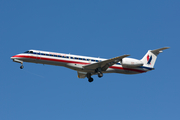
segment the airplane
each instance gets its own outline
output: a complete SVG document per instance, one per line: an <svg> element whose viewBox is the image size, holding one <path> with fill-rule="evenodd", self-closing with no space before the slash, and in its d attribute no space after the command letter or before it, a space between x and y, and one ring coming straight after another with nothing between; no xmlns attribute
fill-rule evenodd
<svg viewBox="0 0 180 120"><path fill-rule="evenodd" d="M11 58L14 62L21 63L20 69L24 69L23 62L37 63L40 64L45 64L59 66L67 67L68 68L77 71L78 77L79 78L85 78L87 77L89 82L93 81L92 75L96 75L100 78L102 77L104 73L112 73L131 74L135 74L144 73L153 70L157 57L158 54L169 48L170 47L165 47L153 50L149 50L141 60L136 59L132 58L128 58L126 57L131 56L127 54L109 59L98 58L94 57L89 57L85 56L75 55L60 53L44 51L36 50L29 50L23 53L21 53L11 57Z"/></svg>

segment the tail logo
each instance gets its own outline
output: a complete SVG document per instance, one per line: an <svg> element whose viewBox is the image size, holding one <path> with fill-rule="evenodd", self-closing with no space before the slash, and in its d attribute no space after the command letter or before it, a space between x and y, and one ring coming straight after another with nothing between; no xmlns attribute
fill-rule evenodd
<svg viewBox="0 0 180 120"><path fill-rule="evenodd" d="M152 54L150 57L148 54L147 59L147 64L151 65L152 58Z"/></svg>

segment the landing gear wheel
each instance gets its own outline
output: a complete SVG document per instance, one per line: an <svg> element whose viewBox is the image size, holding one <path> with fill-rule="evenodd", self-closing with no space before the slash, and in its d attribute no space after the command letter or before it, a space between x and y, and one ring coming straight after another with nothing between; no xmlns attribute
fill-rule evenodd
<svg viewBox="0 0 180 120"><path fill-rule="evenodd" d="M21 64L20 69L23 69L25 67L22 65Z"/></svg>
<svg viewBox="0 0 180 120"><path fill-rule="evenodd" d="M93 82L93 78L89 78L88 80L89 82Z"/></svg>
<svg viewBox="0 0 180 120"><path fill-rule="evenodd" d="M99 72L98 71L98 76L100 79L103 75L103 73Z"/></svg>

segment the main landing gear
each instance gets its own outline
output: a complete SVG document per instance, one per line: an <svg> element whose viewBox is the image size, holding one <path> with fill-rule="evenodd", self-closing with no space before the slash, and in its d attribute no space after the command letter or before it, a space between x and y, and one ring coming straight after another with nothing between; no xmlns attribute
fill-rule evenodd
<svg viewBox="0 0 180 120"><path fill-rule="evenodd" d="M103 73L102 72L98 72L98 76L99 78L103 77Z"/></svg>
<svg viewBox="0 0 180 120"><path fill-rule="evenodd" d="M100 67L96 69L95 72L97 73L99 78L101 78L103 75L101 68Z"/></svg>
<svg viewBox="0 0 180 120"><path fill-rule="evenodd" d="M91 77L89 78L88 79L89 82L93 82L93 78Z"/></svg>
<svg viewBox="0 0 180 120"><path fill-rule="evenodd" d="M95 70L95 73L97 73L99 78L103 77L103 73L102 73L100 68L99 68ZM87 77L89 82L93 82L93 78L91 76L92 74L91 73L87 73Z"/></svg>
<svg viewBox="0 0 180 120"><path fill-rule="evenodd" d="M89 82L93 82L93 78L91 77L91 73L88 73L87 76Z"/></svg>

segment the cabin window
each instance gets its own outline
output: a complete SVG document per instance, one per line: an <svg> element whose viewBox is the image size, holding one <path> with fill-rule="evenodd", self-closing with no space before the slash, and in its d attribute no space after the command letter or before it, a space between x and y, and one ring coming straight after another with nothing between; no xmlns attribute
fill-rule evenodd
<svg viewBox="0 0 180 120"><path fill-rule="evenodd" d="M73 59L73 57L69 57L72 59Z"/></svg>
<svg viewBox="0 0 180 120"><path fill-rule="evenodd" d="M58 57L61 57L61 55L58 55Z"/></svg>
<svg viewBox="0 0 180 120"><path fill-rule="evenodd" d="M29 53L33 53L33 51L29 51Z"/></svg>

